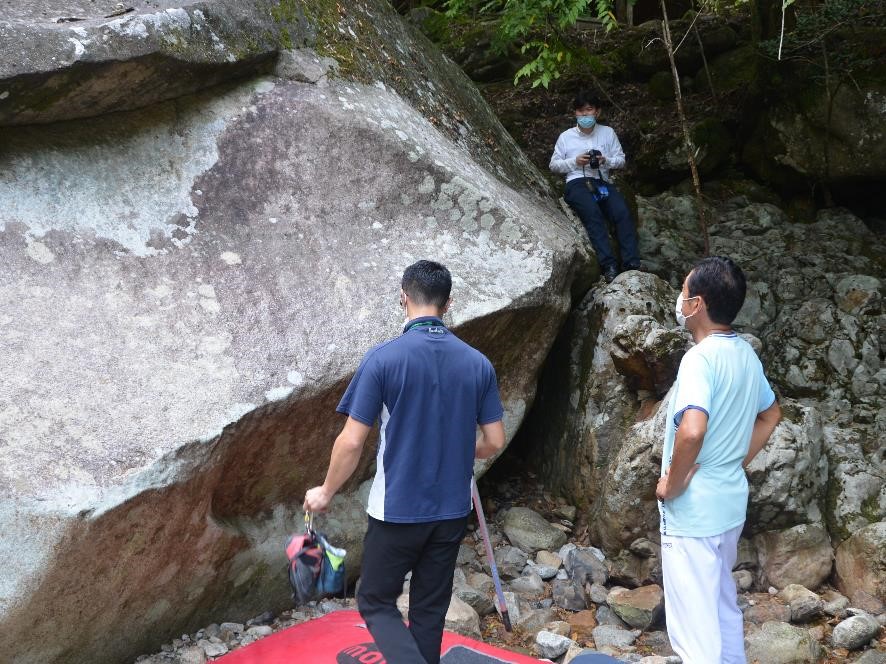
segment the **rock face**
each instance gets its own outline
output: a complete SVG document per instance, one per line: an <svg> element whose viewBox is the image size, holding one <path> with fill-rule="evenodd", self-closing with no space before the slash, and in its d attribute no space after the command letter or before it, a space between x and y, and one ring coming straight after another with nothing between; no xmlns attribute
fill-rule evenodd
<svg viewBox="0 0 886 664"><path fill-rule="evenodd" d="M743 159L758 175L772 182L794 184L802 179L815 182L831 182L837 185L861 181L875 182L886 176L886 150L883 146L881 125L884 118L883 101L886 97L886 84L881 73L863 78L863 86L837 86L830 96L824 86L803 86L803 94L797 94L796 84L786 86L782 98L769 105L760 117L743 152ZM808 71L785 72L784 80L807 80Z"/></svg>
<svg viewBox="0 0 886 664"><path fill-rule="evenodd" d="M450 266L459 304L449 320L461 337L487 353L497 369L511 435L534 397L536 373L573 298L593 276L583 238L555 208L529 191L543 179L520 158L497 163L481 146L492 135L505 155L516 148L456 69L434 53L422 54L405 84L395 73L411 52L410 33L385 2L357 2L330 28L337 36L358 29L396 64L352 64L351 80L318 76L328 62L310 53L284 60L280 77L257 77L135 110L56 124L23 126L0 136L4 165L0 179L0 355L3 359L0 484L0 652L18 662L113 662L125 660L218 614L241 619L290 602L282 576L284 536L299 528L299 506L305 489L322 479L332 441L341 424L333 409L365 349L400 332L395 297L402 268L418 258L435 257ZM50 27L22 13L17 20L35 30L64 30L88 50L112 23L135 31L109 60L141 63L140 24L157 41L160 22L203 12L207 32L218 14L267 10L263 3L146 4L126 19L94 17L70 27ZM368 445L363 464L320 527L348 551L352 571L358 569L368 462L373 453ZM91 97L81 84L63 102L43 106L11 94L2 98L3 122L40 122L83 115ZM103 89L100 62L57 66ZM307 32L326 50L324 17L305 17ZM207 68L206 79L241 71L235 64ZM452 110L437 117L439 130L424 115L445 104ZM5 80L51 81L47 72L18 78ZM346 56L357 40L333 44ZM124 108L113 100L91 112ZM131 102L139 106L157 101L148 96ZM184 91L156 91L161 98Z"/></svg>
<svg viewBox="0 0 886 664"><path fill-rule="evenodd" d="M304 12L284 9L284 4L264 0L242 3L231 0L160 0L156 2L137 0L128 5L132 11L120 12L116 3L106 0L91 2L83 0L40 0L11 4L4 8L4 22L0 27L0 53L16 53L15 58L0 59L0 84L6 93L0 101L0 125L44 123L142 107L204 89L229 78L246 75L272 62L280 47L305 44L316 37L316 26L307 21Z"/></svg>
<svg viewBox="0 0 886 664"><path fill-rule="evenodd" d="M886 257L883 240L847 211L835 209L820 212L814 224L792 224L776 206L737 196L719 201L711 216L711 253L733 256L748 276L748 297L735 325L757 350L778 393L784 416L769 444L749 468L750 497L746 533L761 549L760 559L740 560L740 567L753 573L755 583L782 587L795 582L814 590L831 574L834 545L864 527L886 519L886 427L882 406L886 377L882 364L882 331L886 326L882 305L882 270ZM690 342L677 331L672 308L681 279L703 252L694 204L689 196L664 194L651 198L637 197L641 256L653 274L623 273L610 285L593 289L566 322L542 374L540 394L524 427L525 439L540 442L533 457L545 481L585 509L592 543L603 548L612 562L610 574L630 586L656 582L654 558L644 559L630 547L640 537L658 542L658 515L653 492L659 472L666 399L680 356Z"/></svg>
<svg viewBox="0 0 886 664"><path fill-rule="evenodd" d="M880 522L860 529L838 547L836 553L836 578L840 588L852 601L861 591L886 603L886 522Z"/></svg>
<svg viewBox="0 0 886 664"><path fill-rule="evenodd" d="M665 415L649 421L658 401L674 378L680 354L674 349L676 339L686 347L688 338L667 323L676 295L664 281L648 273L626 272L606 287L593 289L569 316L543 372L535 414L520 433L524 441L547 441L537 446L536 460L547 483L581 505L591 506L596 518L590 520L595 542L609 549L627 548L637 537L658 537L654 495L654 482L659 469L649 462L657 445L659 459ZM639 404L630 384L641 390L644 399ZM669 374L660 367L666 363L670 366ZM654 362L655 357L665 358L661 363Z"/></svg>

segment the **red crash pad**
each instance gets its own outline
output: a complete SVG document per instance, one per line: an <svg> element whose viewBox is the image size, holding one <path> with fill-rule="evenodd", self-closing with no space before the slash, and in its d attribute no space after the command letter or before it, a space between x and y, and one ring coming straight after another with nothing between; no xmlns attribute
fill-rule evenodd
<svg viewBox="0 0 886 664"><path fill-rule="evenodd" d="M378 651L358 612L354 611L339 611L280 631L222 657L218 660L226 664L386 664L384 658ZM443 640L441 664L538 664L547 660L539 660L490 646L469 638L445 631Z"/></svg>

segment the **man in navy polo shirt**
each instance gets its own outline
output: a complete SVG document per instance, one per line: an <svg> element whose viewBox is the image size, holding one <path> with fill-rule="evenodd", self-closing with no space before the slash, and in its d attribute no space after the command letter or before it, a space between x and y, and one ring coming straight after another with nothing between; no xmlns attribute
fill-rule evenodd
<svg viewBox="0 0 886 664"><path fill-rule="evenodd" d="M487 358L450 332L440 319L450 306L451 274L442 264L423 259L405 269L399 301L406 311L407 322L400 336L368 350L336 410L349 416L333 447L330 465L323 485L306 492L304 509L324 512L333 496L354 472L372 425L381 420L376 474L369 495L368 518L357 606L387 664L439 664L444 620L450 602L456 558L471 508L471 483L474 458L487 458L504 448L503 412L494 369ZM409 625L405 626L396 605L406 574L411 571Z"/></svg>

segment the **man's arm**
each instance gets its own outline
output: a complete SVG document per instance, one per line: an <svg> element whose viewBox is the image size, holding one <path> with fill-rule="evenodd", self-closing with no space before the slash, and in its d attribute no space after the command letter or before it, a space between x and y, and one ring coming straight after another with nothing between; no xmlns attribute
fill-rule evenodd
<svg viewBox="0 0 886 664"><path fill-rule="evenodd" d="M772 433L782 417L781 410L777 402L778 401L774 401L771 406L757 415L752 432L749 451L742 464L746 468L765 445L768 441Z"/></svg>
<svg viewBox="0 0 886 664"><path fill-rule="evenodd" d="M505 443L505 433L502 420L487 424L480 424L480 435L476 442L475 458L482 459L489 458L502 450Z"/></svg>
<svg viewBox="0 0 886 664"><path fill-rule="evenodd" d="M692 477L700 466L695 462L702 447L707 428L708 417L705 412L696 408L689 408L684 412L675 436L674 448L670 466L664 476L660 478L656 490L656 496L662 500L669 500L677 497L685 491Z"/></svg>
<svg viewBox="0 0 886 664"><path fill-rule="evenodd" d="M612 170L617 169L622 169L625 165L625 156L619 140L615 132L613 130L611 140L609 143L605 163L608 168Z"/></svg>
<svg viewBox="0 0 886 664"><path fill-rule="evenodd" d="M322 512L326 510L332 498L353 473L357 466L361 457L364 444L370 431L371 427L349 416L343 428L333 446L329 468L323 485L311 489L306 492L303 507L306 511Z"/></svg>
<svg viewBox="0 0 886 664"><path fill-rule="evenodd" d="M549 165L549 169L555 173L566 174L583 164L577 162L577 160L582 160L582 154L575 159L570 159L566 157L565 150L565 144L562 139L558 139L555 146ZM586 154L583 160L585 165L588 160Z"/></svg>

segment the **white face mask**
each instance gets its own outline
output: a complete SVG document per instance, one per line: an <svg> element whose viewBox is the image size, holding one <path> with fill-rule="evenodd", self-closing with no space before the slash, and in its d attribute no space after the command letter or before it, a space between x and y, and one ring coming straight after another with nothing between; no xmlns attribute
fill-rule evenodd
<svg viewBox="0 0 886 664"><path fill-rule="evenodd" d="M684 299L681 292L678 296L675 309L676 318L678 323L681 327L685 327L687 319L695 315L696 312L686 317L682 312L683 303L687 300L697 299L698 295L693 297Z"/></svg>

